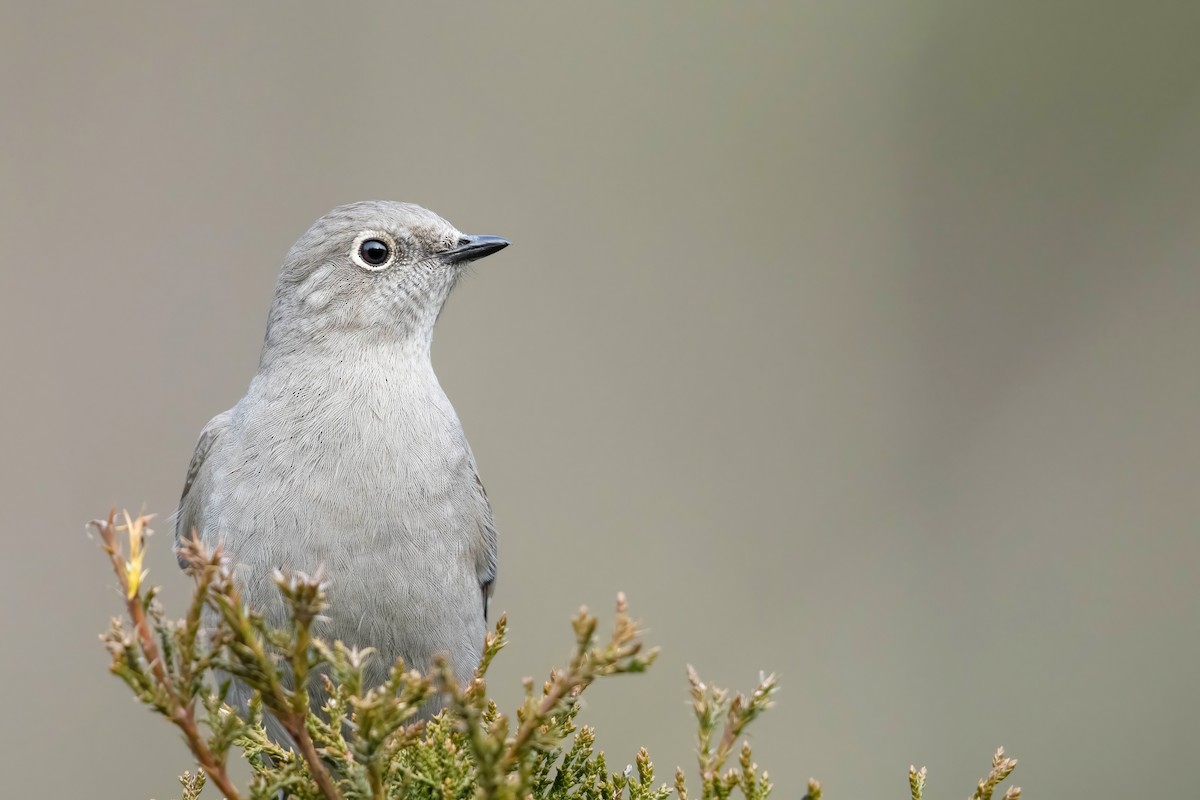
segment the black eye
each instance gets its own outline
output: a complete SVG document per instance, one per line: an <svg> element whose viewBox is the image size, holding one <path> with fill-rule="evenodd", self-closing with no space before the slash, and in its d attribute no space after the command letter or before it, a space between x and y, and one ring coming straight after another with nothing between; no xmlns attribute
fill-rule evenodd
<svg viewBox="0 0 1200 800"><path fill-rule="evenodd" d="M388 259L390 255L390 251L388 245L384 242L378 239L368 239L363 241L359 248L359 255L366 264L373 266L378 266L384 264Z"/></svg>

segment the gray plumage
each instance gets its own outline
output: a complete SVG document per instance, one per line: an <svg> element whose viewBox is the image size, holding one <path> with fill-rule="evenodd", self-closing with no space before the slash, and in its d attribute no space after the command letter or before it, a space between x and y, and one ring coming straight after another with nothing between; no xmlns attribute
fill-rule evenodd
<svg viewBox="0 0 1200 800"><path fill-rule="evenodd" d="M314 572L321 566L329 581L331 606L317 634L378 651L369 676L379 682L397 656L411 667L427 671L436 653L445 652L456 675L469 676L477 665L485 634L486 603L496 574L497 539L488 502L460 422L433 371L430 354L434 324L465 263L508 245L497 237L465 236L437 215L419 206L393 202L362 202L340 207L318 220L291 248L280 271L259 366L243 399L204 427L187 475L176 522L176 541L195 532L209 546L223 541L246 601L279 626L286 612L270 576L277 568ZM390 252L388 260L375 264L382 247Z"/></svg>

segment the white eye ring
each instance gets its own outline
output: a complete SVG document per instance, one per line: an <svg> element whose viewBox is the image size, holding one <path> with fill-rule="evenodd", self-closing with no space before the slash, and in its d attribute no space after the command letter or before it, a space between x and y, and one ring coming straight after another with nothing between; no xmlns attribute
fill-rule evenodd
<svg viewBox="0 0 1200 800"><path fill-rule="evenodd" d="M395 239L388 233L381 231L366 231L357 236L350 252L350 256L355 265L367 271L374 272L379 272L387 269L394 264L398 256L398 249ZM386 256L383 261L373 260L370 252L364 252L364 248L378 252L381 248L386 250Z"/></svg>

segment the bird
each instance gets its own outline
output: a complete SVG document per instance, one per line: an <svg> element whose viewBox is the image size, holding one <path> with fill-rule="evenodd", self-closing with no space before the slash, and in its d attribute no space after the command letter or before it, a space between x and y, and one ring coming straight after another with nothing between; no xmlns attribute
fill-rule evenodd
<svg viewBox="0 0 1200 800"><path fill-rule="evenodd" d="M376 650L365 679L378 685L398 657L411 669L429 671L442 657L458 679L469 679L480 660L486 634L487 606L496 580L498 539L490 504L462 426L432 367L431 350L435 323L466 265L506 248L510 241L496 236L463 234L439 215L418 205L391 201L363 201L340 206L315 221L285 255L278 277L257 369L243 398L203 427L190 463L175 520L176 547L192 536L210 547L222 545L246 605L262 613L269 626L286 627L288 610L271 578L277 570L323 574L329 585L329 604L315 632L325 639ZM320 708L326 696L319 680L308 685L313 708ZM245 707L249 691L235 682L232 701ZM286 736L276 723L267 725L276 739ZM433 700L420 713L426 718L438 708Z"/></svg>

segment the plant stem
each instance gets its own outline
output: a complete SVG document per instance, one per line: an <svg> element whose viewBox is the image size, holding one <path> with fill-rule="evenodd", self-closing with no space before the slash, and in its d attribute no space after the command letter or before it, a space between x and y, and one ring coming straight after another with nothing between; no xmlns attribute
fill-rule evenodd
<svg viewBox="0 0 1200 800"><path fill-rule="evenodd" d="M501 763L501 774L505 774L517 761L519 754L533 734L536 729L555 707L568 693L585 682L581 677L572 673L565 676L553 685L550 690L545 696L536 713L527 718L517 732Z"/></svg>
<svg viewBox="0 0 1200 800"><path fill-rule="evenodd" d="M127 610L139 640L139 644L155 679L167 694L171 707L170 720L182 731L189 746L199 765L224 794L227 800L240 800L240 796L221 763L217 761L203 740L195 721L193 705L183 702L169 677L146 618L139 593L129 598L127 576L116 542L115 509L112 509L107 520L95 520L91 523L96 529L104 542L125 597Z"/></svg>
<svg viewBox="0 0 1200 800"><path fill-rule="evenodd" d="M342 796L316 750L315 746L307 729L304 716L291 715L285 720L280 720L294 740L302 756L305 760L316 783L327 800L342 800Z"/></svg>

